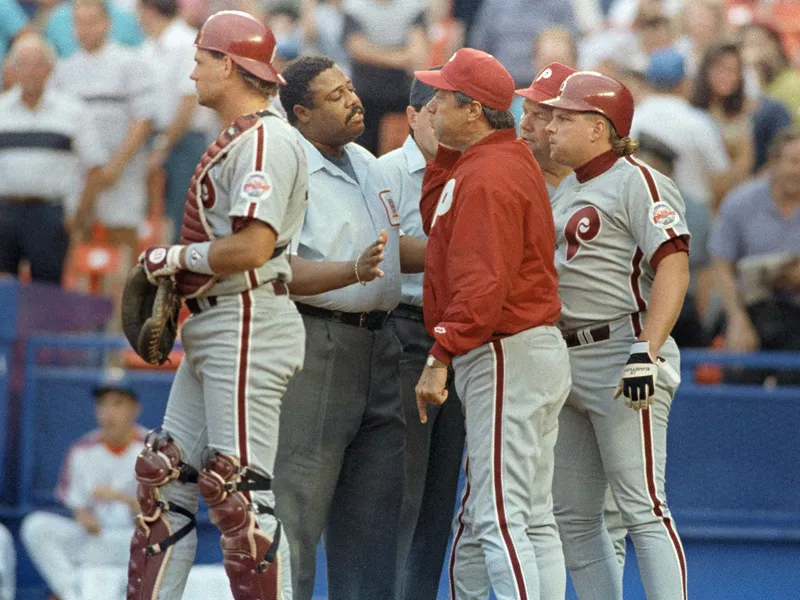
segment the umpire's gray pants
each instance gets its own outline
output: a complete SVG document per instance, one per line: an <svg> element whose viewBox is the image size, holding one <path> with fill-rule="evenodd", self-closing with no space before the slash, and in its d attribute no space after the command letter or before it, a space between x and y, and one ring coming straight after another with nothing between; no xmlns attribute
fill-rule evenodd
<svg viewBox="0 0 800 600"><path fill-rule="evenodd" d="M398 377L400 345L390 326L374 331L303 315L307 334L305 369L292 380L283 399L275 484L277 514L285 526L290 542L295 600L311 600L314 586L316 546L323 532L328 568L328 587L330 600L382 600L392 598L394 592L398 518L403 486L404 420Z"/></svg>

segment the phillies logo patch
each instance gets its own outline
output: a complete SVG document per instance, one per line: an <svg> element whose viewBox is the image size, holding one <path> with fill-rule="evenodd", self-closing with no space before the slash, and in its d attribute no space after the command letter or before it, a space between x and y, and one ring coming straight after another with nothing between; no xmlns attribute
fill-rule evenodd
<svg viewBox="0 0 800 600"><path fill-rule="evenodd" d="M674 227L680 220L680 216L674 209L664 202L656 202L650 209L650 220L653 225L664 230Z"/></svg>
<svg viewBox="0 0 800 600"><path fill-rule="evenodd" d="M248 199L254 201L263 200L269 197L272 191L272 183L268 174L260 171L256 171L249 174L242 185L242 195Z"/></svg>
<svg viewBox="0 0 800 600"><path fill-rule="evenodd" d="M536 81L539 81L543 79L547 79L551 77L553 72L551 68L546 68L546 69L542 71L538 77L537 76Z"/></svg>

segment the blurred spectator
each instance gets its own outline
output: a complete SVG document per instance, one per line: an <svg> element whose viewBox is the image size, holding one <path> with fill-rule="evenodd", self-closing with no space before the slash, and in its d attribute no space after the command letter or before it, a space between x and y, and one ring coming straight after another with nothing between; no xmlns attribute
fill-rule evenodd
<svg viewBox="0 0 800 600"><path fill-rule="evenodd" d="M608 5L607 12L609 25L613 28L630 28L643 6L646 8L650 5L657 5L670 18L674 18L678 16L683 9L685 0L604 0L604 4Z"/></svg>
<svg viewBox="0 0 800 600"><path fill-rule="evenodd" d="M484 0L452 0L452 8L453 18L458 20L463 26L465 35L465 40L470 39L472 29L478 13Z"/></svg>
<svg viewBox="0 0 800 600"><path fill-rule="evenodd" d="M727 322L725 341L728 348L735 351L770 350L800 350L800 130L796 126L778 133L770 150L771 168L769 177L753 180L731 192L723 203L711 236L710 248ZM759 262L756 266L760 271L755 285L751 279L747 287L741 275L744 260ZM800 372L782 372L777 375L779 382L800 384ZM736 377L738 381L762 382L765 376L762 371ZM740 277L737 286L737 270Z"/></svg>
<svg viewBox="0 0 800 600"><path fill-rule="evenodd" d="M572 4L564 0L538 0L534 2L527 0L484 0L475 21L470 40L470 46L488 52L497 58L507 69L514 79L517 88L527 87L537 72L531 62L531 41L537 39L540 32L549 26L560 25L577 36L578 27Z"/></svg>
<svg viewBox="0 0 800 600"><path fill-rule="evenodd" d="M52 10L43 29L43 33L54 46L61 57L69 56L79 48L79 43L75 36L75 27L71 2L62 2ZM139 46L144 42L144 36L134 15L121 9L112 2L107 2L106 7L110 22L109 36L111 40L130 46Z"/></svg>
<svg viewBox="0 0 800 600"><path fill-rule="evenodd" d="M108 242L128 248L130 263L138 254L138 228L147 214L146 157L143 148L150 134L155 107L152 74L139 53L108 40L109 18L106 0L72 0L74 19L80 50L57 64L53 79L56 88L81 98L86 103L95 122L102 133L101 142L110 159L100 171L100 184L103 188L92 205L79 205L76 221L78 227L88 227L95 219L107 228Z"/></svg>
<svg viewBox="0 0 800 600"><path fill-rule="evenodd" d="M687 73L690 78L694 77L698 71L703 58L709 49L716 44L727 34L727 25L724 3L722 0L693 0L687 3L681 15L683 34L676 43L676 47L686 60Z"/></svg>
<svg viewBox="0 0 800 600"><path fill-rule="evenodd" d="M47 84L53 69L56 54L46 41L36 34L25 34L14 43L7 59L19 84L0 96L0 234L0 272L17 274L20 261L23 257L29 261L32 279L59 284L68 247L68 235L74 229L75 195L82 190L80 205L90 204L98 186L100 168L107 160L87 106L77 99L48 88Z"/></svg>
<svg viewBox="0 0 800 600"><path fill-rule="evenodd" d="M695 299L698 281L703 275L710 262L707 246L711 224L711 214L708 208L686 195L679 189L685 203L685 218L691 237L691 251L689 256L690 284L680 314L671 334L679 347L704 347L710 344L709 336L706 332ZM675 151L656 137L643 133L638 138L640 145L637 157L666 176L672 178L677 155Z"/></svg>
<svg viewBox="0 0 800 600"><path fill-rule="evenodd" d="M431 47L427 62L429 66L441 65L446 61L459 49L463 47L466 37L464 23L453 15L452 0L429 0L427 13L428 35Z"/></svg>
<svg viewBox="0 0 800 600"><path fill-rule="evenodd" d="M138 0L137 11L142 27L148 38L142 50L146 62L154 69L157 106L155 125L157 131L148 160L148 173L155 177L162 169L166 176L165 188L166 214L172 224L172 240L176 243L179 239L187 190L196 165L206 149L215 121L209 110L198 106L194 84L190 77L194 67L194 42L197 32L177 17L177 0Z"/></svg>
<svg viewBox="0 0 800 600"><path fill-rule="evenodd" d="M135 395L121 380L96 388L93 393L96 399L95 410L99 428L87 434L72 444L64 460L55 496L72 513L69 517L43 511L32 512L23 520L20 531L23 545L50 589L62 600L116 600L124 597L125 578L99 576L94 566L123 567L127 564L134 517L139 511L135 495L136 485L134 466L146 432L135 423L141 408Z"/></svg>
<svg viewBox="0 0 800 600"><path fill-rule="evenodd" d="M706 206L712 206L730 186L730 163L719 131L712 118L708 113L690 105L684 96L688 85L683 57L676 50L668 49L653 54L645 74L651 91L635 109L631 136L637 138L643 134L648 134L662 141L675 151L674 180L679 190Z"/></svg>
<svg viewBox="0 0 800 600"><path fill-rule="evenodd" d="M14 600L16 591L16 565L17 561L13 538L10 532L4 525L0 524L0 600Z"/></svg>
<svg viewBox="0 0 800 600"><path fill-rule="evenodd" d="M780 36L774 28L765 24L751 24L741 28L742 56L745 64L756 73L760 87L764 94L782 103L788 110L795 124L800 125L800 71L790 66L789 61L782 44Z"/></svg>
<svg viewBox="0 0 800 600"><path fill-rule="evenodd" d="M304 44L302 27L300 23L300 13L290 6L281 6L270 11L267 18L267 24L276 38L276 50L273 62L278 72L282 71L286 63L300 56Z"/></svg>
<svg viewBox="0 0 800 600"><path fill-rule="evenodd" d="M303 55L323 55L332 58L349 77L352 73L350 63L350 58L344 47L344 15L342 11L342 0L301 0L301 18L305 44Z"/></svg>
<svg viewBox="0 0 800 600"><path fill-rule="evenodd" d="M16 0L0 0L0 59L5 55L12 39L21 31L28 21L27 16L19 5Z"/></svg>
<svg viewBox="0 0 800 600"><path fill-rule="evenodd" d="M425 17L425 1L409 0L401 2L393 0L344 0L342 9L345 17L344 30L344 44L351 57L352 78L354 87L358 89L364 106L365 131L359 139L360 143L374 154L378 151L381 117L391 113L403 113L406 107L414 69L422 69L426 64L429 49L427 40Z"/></svg>
<svg viewBox="0 0 800 600"><path fill-rule="evenodd" d="M709 111L720 126L723 139L736 176L735 183L739 183L749 177L755 163L755 153L752 117L755 110L755 102L745 95L743 65L738 46L731 43L723 43L711 48L704 56L695 80L691 98L692 104L701 109Z"/></svg>

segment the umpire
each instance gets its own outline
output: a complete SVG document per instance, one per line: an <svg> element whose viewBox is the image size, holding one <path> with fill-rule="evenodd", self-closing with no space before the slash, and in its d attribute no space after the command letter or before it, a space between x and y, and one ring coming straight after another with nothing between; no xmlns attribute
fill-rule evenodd
<svg viewBox="0 0 800 600"><path fill-rule="evenodd" d="M401 346L387 320L400 299L401 258L421 270L424 259L424 242L401 236L398 210L373 156L354 142L364 130L363 107L348 77L327 57L302 57L288 64L283 73L286 83L279 94L290 123L297 128L309 163L309 196L304 225L292 242L293 296L303 317L307 335L305 367L284 395L276 470L282 480L275 485L279 514L291 541L295 600L311 600L314 585L316 547L324 529L327 558L329 597L333 600L374 600L393 598L398 518L403 482L404 419L398 374ZM417 242L416 253L408 251Z"/></svg>
<svg viewBox="0 0 800 600"><path fill-rule="evenodd" d="M464 445L464 420L451 376L448 400L442 405L429 406L427 423L422 423L418 415L415 388L433 343L425 328L422 307L422 274L402 275L402 299L392 316L395 331L403 347L400 363L400 376L406 421L405 482L399 528L397 599L420 600L436 598L447 547ZM434 97L435 89L415 78L412 85L406 114L411 132L401 147L379 158L378 162L397 200L401 226L404 233L426 239L419 209L423 178L427 162L435 156L438 143L434 135L427 104Z"/></svg>

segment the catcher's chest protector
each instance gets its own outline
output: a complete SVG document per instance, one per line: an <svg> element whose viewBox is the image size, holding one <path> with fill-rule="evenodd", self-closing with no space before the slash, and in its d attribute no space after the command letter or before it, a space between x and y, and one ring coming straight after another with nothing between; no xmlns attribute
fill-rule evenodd
<svg viewBox="0 0 800 600"><path fill-rule="evenodd" d="M180 244L188 244L213 240L215 236L208 223L205 214L205 206L211 206L215 201L214 189L208 177L209 170L224 158L238 138L258 125L260 121L260 114L253 114L237 118L232 125L225 129L215 141L209 146L196 167L188 189L181 232ZM179 295L190 297L204 287L210 287L211 276L182 270L175 277ZM201 193L205 186L207 194Z"/></svg>

